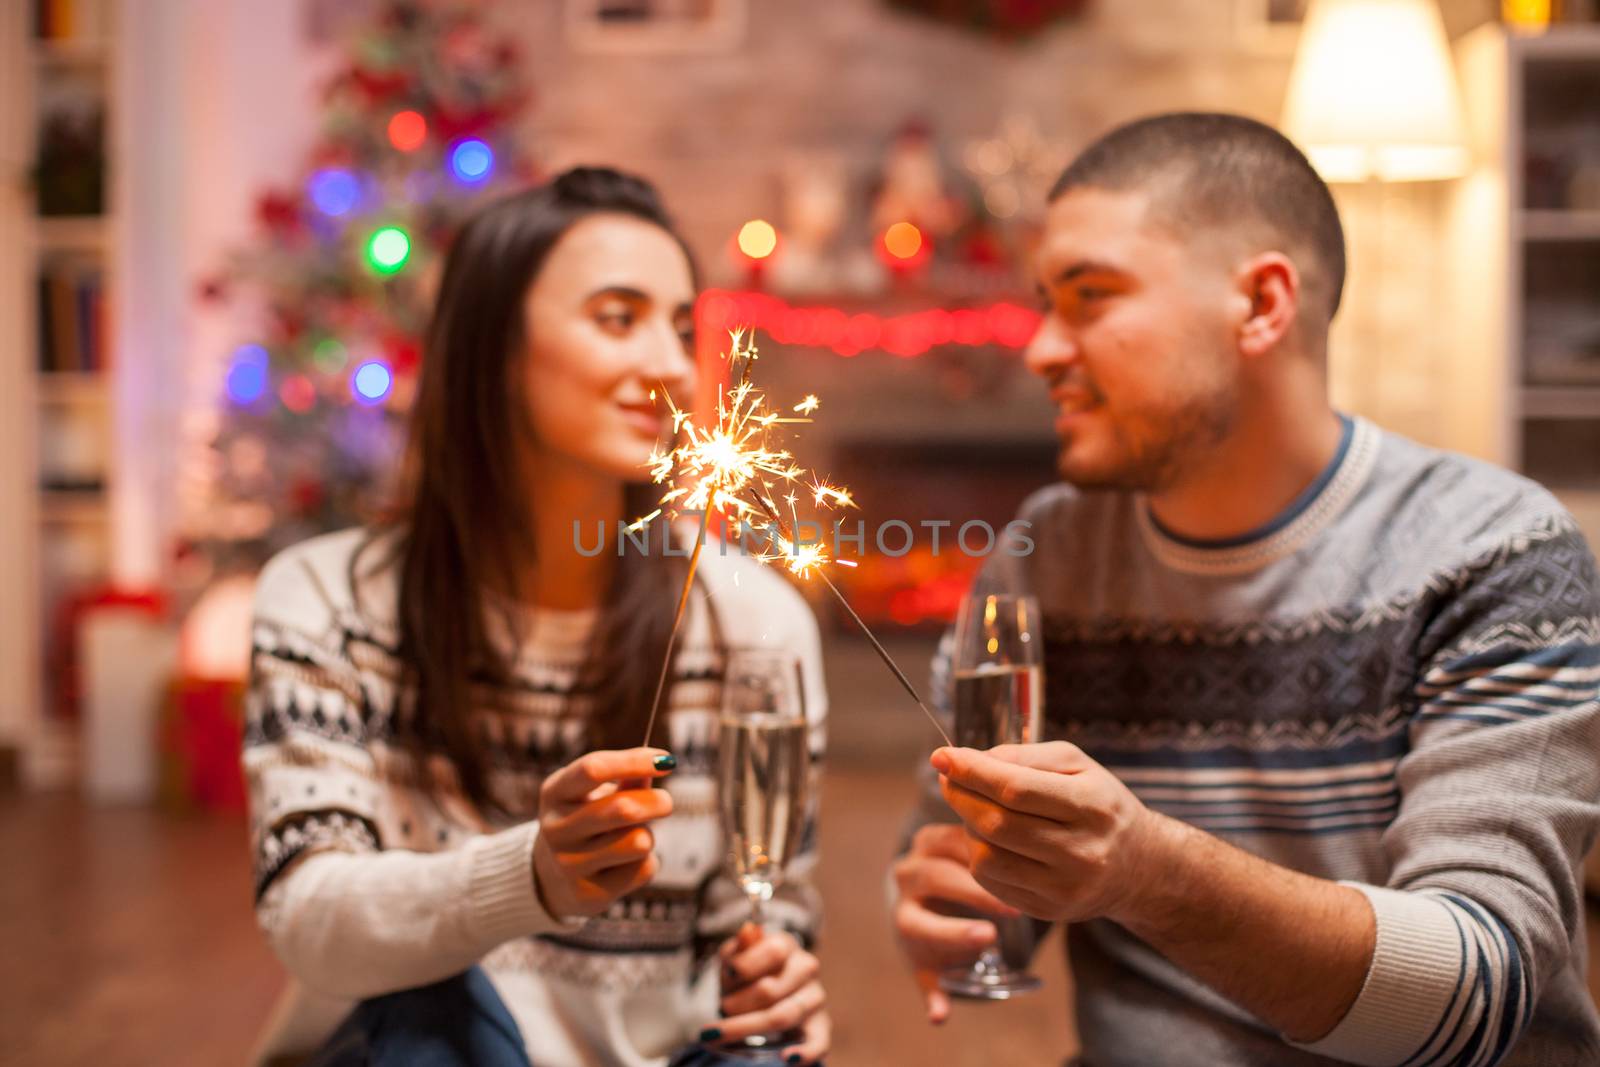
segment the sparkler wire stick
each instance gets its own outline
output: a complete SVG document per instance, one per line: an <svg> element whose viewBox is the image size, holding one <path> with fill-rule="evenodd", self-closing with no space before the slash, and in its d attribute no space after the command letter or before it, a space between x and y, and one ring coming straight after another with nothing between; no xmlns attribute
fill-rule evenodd
<svg viewBox="0 0 1600 1067"><path fill-rule="evenodd" d="M823 570L819 567L813 571L822 581L869 641L879 657L928 718L949 747L956 746L934 714L928 707L914 686L875 635ZM770 518L778 527L779 533L792 542L788 536L783 534L782 521L769 501L759 493L752 493L753 496Z"/></svg>
<svg viewBox="0 0 1600 1067"><path fill-rule="evenodd" d="M671 667L675 642L692 589L695 572L705 541L710 516L715 505L716 490L713 486L701 519L699 532L689 559L686 578L680 595L656 687L642 744L648 746Z"/></svg>

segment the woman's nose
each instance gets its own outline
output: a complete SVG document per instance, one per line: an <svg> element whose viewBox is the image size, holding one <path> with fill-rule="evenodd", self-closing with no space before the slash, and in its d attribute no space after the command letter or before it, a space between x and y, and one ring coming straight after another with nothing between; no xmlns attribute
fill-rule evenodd
<svg viewBox="0 0 1600 1067"><path fill-rule="evenodd" d="M691 349L686 346L676 326L671 323L652 331L649 340L643 373L647 379L661 382L672 392L692 380L695 368L695 357Z"/></svg>

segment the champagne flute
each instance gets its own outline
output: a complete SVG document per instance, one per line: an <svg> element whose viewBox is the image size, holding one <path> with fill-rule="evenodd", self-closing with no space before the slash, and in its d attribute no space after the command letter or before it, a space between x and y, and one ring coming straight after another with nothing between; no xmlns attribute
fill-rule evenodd
<svg viewBox="0 0 1600 1067"><path fill-rule="evenodd" d="M1038 740L1042 702L1042 640L1038 631L1039 607L1032 595L971 595L962 602L957 618L952 666L955 743L980 750L1007 743L1030 743ZM1026 971L1034 934L1031 920L1024 916L1015 918L992 918L997 931L997 943L989 948L970 967L948 970L940 975L940 987L953 995L975 999L1002 1000L1039 988L1041 981Z"/></svg>
<svg viewBox="0 0 1600 1067"><path fill-rule="evenodd" d="M810 765L803 687L798 660L793 654L764 649L742 649L729 652L724 678L718 749L718 798L731 873L749 899L751 923L762 925L765 906L781 883L786 865L800 846L808 802ZM782 1049L804 1040L800 1030L756 1035L738 1043L714 1045L721 1055L748 1063L782 1063Z"/></svg>

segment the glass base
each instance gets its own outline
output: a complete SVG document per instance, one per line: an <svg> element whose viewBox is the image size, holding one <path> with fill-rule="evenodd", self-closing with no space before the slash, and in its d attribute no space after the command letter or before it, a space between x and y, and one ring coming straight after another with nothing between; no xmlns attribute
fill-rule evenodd
<svg viewBox="0 0 1600 1067"><path fill-rule="evenodd" d="M939 979L940 988L953 996L982 1000L1004 1000L1037 990L1042 984L1041 979L1025 972L991 968L981 964L966 969L942 972Z"/></svg>
<svg viewBox="0 0 1600 1067"><path fill-rule="evenodd" d="M735 1043L707 1043L702 1046L725 1060L742 1063L761 1064L786 1064L785 1050L804 1041L804 1034L797 1029L780 1033L757 1035Z"/></svg>

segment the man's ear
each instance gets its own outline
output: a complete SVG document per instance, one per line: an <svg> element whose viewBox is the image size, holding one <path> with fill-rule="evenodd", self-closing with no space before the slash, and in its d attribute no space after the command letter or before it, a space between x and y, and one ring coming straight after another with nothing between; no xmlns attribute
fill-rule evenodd
<svg viewBox="0 0 1600 1067"><path fill-rule="evenodd" d="M1245 261L1236 273L1236 286L1248 309L1238 328L1239 351L1248 358L1254 358L1273 350L1293 328L1298 316L1301 291L1300 277L1291 259L1279 252L1266 252Z"/></svg>

